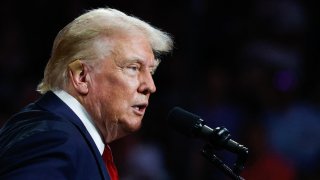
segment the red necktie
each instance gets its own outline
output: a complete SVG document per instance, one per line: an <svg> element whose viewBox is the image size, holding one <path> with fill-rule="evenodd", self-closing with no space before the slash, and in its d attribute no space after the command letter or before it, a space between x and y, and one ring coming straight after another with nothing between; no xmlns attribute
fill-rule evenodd
<svg viewBox="0 0 320 180"><path fill-rule="evenodd" d="M106 146L103 153L102 157L104 161L110 177L111 179L112 180L119 180L117 169L113 161L112 153L110 148L107 144Z"/></svg>

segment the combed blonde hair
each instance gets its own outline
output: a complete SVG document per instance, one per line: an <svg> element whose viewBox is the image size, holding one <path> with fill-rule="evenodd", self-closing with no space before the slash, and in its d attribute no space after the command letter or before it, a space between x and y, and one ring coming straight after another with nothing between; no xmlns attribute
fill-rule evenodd
<svg viewBox="0 0 320 180"><path fill-rule="evenodd" d="M154 52L160 54L164 52L168 52L172 49L173 43L172 39L168 34L133 16L129 16L122 12L115 9L107 8L99 8L88 11L71 22L59 32L54 41L51 56L46 66L44 73L44 77L36 90L43 94L50 90L64 89L68 81L67 70L69 64L78 59L82 59L88 61L97 60L110 54L112 50L112 46L107 44L107 42L101 43L101 39L104 37L110 37L115 34L120 33L125 33L129 34L133 32L142 32L147 37Z"/></svg>

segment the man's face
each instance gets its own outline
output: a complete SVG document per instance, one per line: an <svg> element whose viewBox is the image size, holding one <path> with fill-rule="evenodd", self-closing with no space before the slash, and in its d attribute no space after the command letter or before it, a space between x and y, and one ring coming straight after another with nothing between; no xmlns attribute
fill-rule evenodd
<svg viewBox="0 0 320 180"><path fill-rule="evenodd" d="M101 125L108 135L107 141L137 130L140 128L142 119L148 106L150 94L155 92L156 88L152 76L152 72L156 69L157 63L154 58L154 55L149 43L144 36L133 36L120 36L120 41L115 44L116 55L112 55L105 58L97 69L98 70L93 69L91 77L92 86L89 90L92 102L94 118L101 131Z"/></svg>

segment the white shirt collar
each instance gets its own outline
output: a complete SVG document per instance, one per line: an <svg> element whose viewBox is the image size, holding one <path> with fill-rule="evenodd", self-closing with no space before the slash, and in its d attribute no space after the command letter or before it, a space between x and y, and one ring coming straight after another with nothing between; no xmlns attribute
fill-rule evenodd
<svg viewBox="0 0 320 180"><path fill-rule="evenodd" d="M65 104L71 108L73 112L77 115L84 125L87 130L94 141L101 155L103 153L105 145L103 142L102 138L97 129L91 117L82 105L72 96L65 91L63 90L56 90L52 92L59 97Z"/></svg>

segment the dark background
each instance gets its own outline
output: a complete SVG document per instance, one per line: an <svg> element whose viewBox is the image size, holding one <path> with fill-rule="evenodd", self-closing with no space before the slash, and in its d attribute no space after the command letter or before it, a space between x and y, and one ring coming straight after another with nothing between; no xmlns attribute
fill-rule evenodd
<svg viewBox="0 0 320 180"><path fill-rule="evenodd" d="M84 0L27 1L5 0L1 4L0 18L1 22L0 36L0 124L21 108L39 97L35 90L43 75L43 70L50 55L52 43L57 32L76 17L89 9L108 6L138 17L171 34L175 42L174 52L165 56L154 77L157 87L157 93L152 96L150 105L144 120L142 129L136 133L111 144L121 178L126 180L139 179L228 179L215 167L200 155L200 150L205 143L199 139L189 139L171 130L166 119L169 110L175 106L180 106L201 116L210 127L225 126L230 132L234 139L250 148L250 156L242 175L250 180L320 179L320 124L319 37L319 8L313 0L274 0L266 1L258 0L246 1L174 0L138 0L134 1L116 0L110 1ZM225 151L216 151L218 156L231 167L237 156Z"/></svg>

